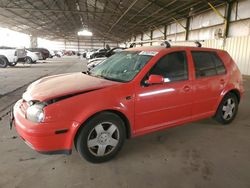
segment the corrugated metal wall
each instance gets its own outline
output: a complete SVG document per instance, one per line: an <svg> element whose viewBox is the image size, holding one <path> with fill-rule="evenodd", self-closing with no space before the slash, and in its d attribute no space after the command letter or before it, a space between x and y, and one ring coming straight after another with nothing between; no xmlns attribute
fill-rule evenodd
<svg viewBox="0 0 250 188"><path fill-rule="evenodd" d="M216 39L215 32L219 29L224 30L223 19L217 15L214 11L210 10L205 12L201 14L190 17L190 26L189 31L188 40L205 40L204 46L214 48L222 49L224 45L224 49L228 51L238 65L242 73L246 75L250 75L250 10L250 0L242 0L240 1L235 1L233 5L230 21L228 38L226 40L224 44L223 39ZM141 34L136 36L131 37L130 41L150 40L151 35L153 40L162 39L166 38L167 40L178 41L184 41L186 36L185 29L180 25L186 26L186 19L182 19L177 21L181 23L181 25L175 22L168 25L153 29L152 31L145 31ZM225 17L225 6L221 6L216 9ZM152 45L159 45L159 42L153 42ZM164 36L165 26L166 28L166 36ZM152 44L148 43L144 46Z"/></svg>
<svg viewBox="0 0 250 188"><path fill-rule="evenodd" d="M246 75L250 75L250 36L241 36L243 37L239 37L227 38L225 42L224 50L225 50L230 54L237 64L242 74ZM223 49L223 41L221 40L206 40L204 44L205 47L209 47L214 48Z"/></svg>

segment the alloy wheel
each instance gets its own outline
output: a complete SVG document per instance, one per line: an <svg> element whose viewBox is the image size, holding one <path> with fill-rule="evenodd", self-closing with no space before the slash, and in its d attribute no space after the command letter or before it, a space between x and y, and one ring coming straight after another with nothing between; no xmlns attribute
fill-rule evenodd
<svg viewBox="0 0 250 188"><path fill-rule="evenodd" d="M102 123L97 125L91 130L89 136L88 134L87 145L89 150L93 155L98 156L98 157L107 155L113 151L116 147L119 141L119 137L120 137L119 131L116 125L112 123L108 122L104 122Z"/></svg>
<svg viewBox="0 0 250 188"><path fill-rule="evenodd" d="M222 111L223 119L228 120L229 120L233 117L235 110L235 103L233 99L232 98L228 98L225 102L222 108Z"/></svg>

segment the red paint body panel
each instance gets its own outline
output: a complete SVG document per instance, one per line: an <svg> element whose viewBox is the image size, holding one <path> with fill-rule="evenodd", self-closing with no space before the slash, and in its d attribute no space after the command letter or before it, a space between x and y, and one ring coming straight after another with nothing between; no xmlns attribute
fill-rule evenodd
<svg viewBox="0 0 250 188"><path fill-rule="evenodd" d="M88 76L80 72L78 73L64 74L51 76L40 79L36 81L28 87L28 93L24 93L24 97L26 94L28 98L32 100L34 99L36 100L43 101L55 98L62 96L68 95L81 92L94 90L97 89L102 88L113 85L118 84L117 82L114 82L94 77Z"/></svg>
<svg viewBox="0 0 250 188"><path fill-rule="evenodd" d="M233 89L243 93L242 78L237 66L226 52L219 50L204 48L180 47L169 48L157 47L143 47L128 49L128 51L154 51L159 52L145 66L132 81L125 83L110 81L78 73L66 74L46 77L35 82L29 86L22 99L15 104L14 109L15 125L17 131L23 139L29 143L35 150L42 151L69 150L72 148L74 138L80 126L82 126L86 120L95 114L102 111L109 110L116 111L125 116L128 120L132 137L178 125L204 118L213 116L214 115L221 100L226 93ZM188 63L188 80L161 84L148 87L142 87L141 82L144 77L152 67L162 56L174 51L186 51ZM195 77L195 72L191 52L196 50L215 51L223 61L227 71L226 74L197 79ZM48 105L44 109L46 117L43 123L36 124L26 119L25 114L26 109L25 104L28 100L34 100L45 101L59 97L78 93L77 94L57 102ZM62 134L55 134L55 131L66 129L69 131Z"/></svg>
<svg viewBox="0 0 250 188"><path fill-rule="evenodd" d="M24 114L19 107L23 101L22 102L22 99L15 104L13 112L15 117L15 124L16 130L22 139L24 139L26 143L34 149L38 151L48 151L63 150L67 149L70 150L72 145L71 140L71 138L74 134L74 129L78 127L78 123L77 122L69 121L62 121L46 123L39 124L35 124L26 119ZM70 128L68 132L65 134L60 134L56 135L54 131L65 128ZM59 127L60 124L60 128Z"/></svg>

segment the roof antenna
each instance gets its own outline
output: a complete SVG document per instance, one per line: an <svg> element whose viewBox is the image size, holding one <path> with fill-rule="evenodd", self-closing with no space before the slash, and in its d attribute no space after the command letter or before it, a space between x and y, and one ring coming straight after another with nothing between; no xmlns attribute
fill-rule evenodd
<svg viewBox="0 0 250 188"><path fill-rule="evenodd" d="M193 42L196 44L196 47L202 47L202 44L198 41Z"/></svg>

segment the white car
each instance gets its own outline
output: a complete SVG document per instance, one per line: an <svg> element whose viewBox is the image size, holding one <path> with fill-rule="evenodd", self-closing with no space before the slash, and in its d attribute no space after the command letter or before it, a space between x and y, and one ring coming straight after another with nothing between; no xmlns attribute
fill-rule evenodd
<svg viewBox="0 0 250 188"><path fill-rule="evenodd" d="M96 49L92 49L92 50L86 53L86 59L90 59L91 55L92 55L98 50Z"/></svg>
<svg viewBox="0 0 250 188"><path fill-rule="evenodd" d="M28 50L26 50L26 56L24 57L18 58L18 60L16 61L25 63L30 64L35 63L37 63L35 62L39 60L39 56L40 52L32 52Z"/></svg>
<svg viewBox="0 0 250 188"><path fill-rule="evenodd" d="M21 58L26 57L26 53L24 49L7 48L7 47L5 48L1 48L0 51L0 68L4 68L8 66L8 65L10 66L14 66L16 65L19 58Z"/></svg>
<svg viewBox="0 0 250 188"><path fill-rule="evenodd" d="M97 58L89 60L87 64L88 69L91 70L92 69L103 62L106 58L107 60L107 57L103 57L101 58Z"/></svg>
<svg viewBox="0 0 250 188"><path fill-rule="evenodd" d="M61 51L55 50L54 52L56 57L62 57L63 56L63 52Z"/></svg>

